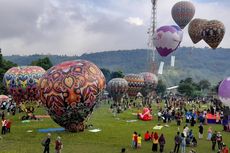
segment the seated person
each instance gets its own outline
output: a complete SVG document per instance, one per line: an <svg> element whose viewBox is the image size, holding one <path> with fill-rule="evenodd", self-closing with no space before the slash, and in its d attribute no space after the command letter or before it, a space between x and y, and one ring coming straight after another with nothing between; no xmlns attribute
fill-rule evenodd
<svg viewBox="0 0 230 153"><path fill-rule="evenodd" d="M186 146L190 146L191 142L190 144L191 139L188 137L186 137Z"/></svg>
<svg viewBox="0 0 230 153"><path fill-rule="evenodd" d="M147 141L151 140L151 135L150 137L149 131L147 131L144 136L144 140Z"/></svg>
<svg viewBox="0 0 230 153"><path fill-rule="evenodd" d="M197 145L197 141L195 137L194 136L191 142L191 145L192 147L196 147Z"/></svg>

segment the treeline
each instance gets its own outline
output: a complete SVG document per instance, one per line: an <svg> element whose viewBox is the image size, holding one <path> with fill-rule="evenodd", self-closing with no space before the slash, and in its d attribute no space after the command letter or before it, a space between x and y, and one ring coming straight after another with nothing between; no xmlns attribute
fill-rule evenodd
<svg viewBox="0 0 230 153"><path fill-rule="evenodd" d="M156 61L159 66L160 61L164 61L165 63L163 75L160 75L159 78L163 80L167 86L179 85L180 80L190 77L195 81L198 82L201 80L206 79L213 85L217 83L221 80L230 75L230 68L229 70L230 60L227 58L230 57L230 49L219 48L215 50L212 50L208 48L201 48L181 47L174 53L172 55L176 56L175 67L170 67L170 56L163 58L156 54ZM148 71L149 66L148 57L150 54L150 50L144 49L137 49L135 50L125 50L101 52L96 53L84 54L80 56L68 56L64 55L60 56L56 55L42 55L18 56L19 55L8 56L4 57L8 60L13 61L19 65L30 65L32 61L37 60L40 58L44 58L48 56L50 60L54 65L63 61L81 59L90 60L101 68L107 69L111 71L120 71L124 74L131 73L138 73Z"/></svg>

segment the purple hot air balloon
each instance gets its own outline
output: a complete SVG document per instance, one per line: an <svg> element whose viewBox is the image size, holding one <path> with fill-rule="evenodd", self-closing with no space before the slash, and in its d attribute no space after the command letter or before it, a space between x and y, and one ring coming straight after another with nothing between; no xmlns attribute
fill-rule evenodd
<svg viewBox="0 0 230 153"><path fill-rule="evenodd" d="M218 93L219 98L224 105L230 107L230 77L229 77L225 79L224 79L219 86Z"/></svg>
<svg viewBox="0 0 230 153"><path fill-rule="evenodd" d="M158 29L157 30L154 36L154 40L153 42L156 48L156 49L160 55L164 57L168 55L174 51L176 50L179 45L180 41L180 37L177 31L174 27L170 26L163 26Z"/></svg>

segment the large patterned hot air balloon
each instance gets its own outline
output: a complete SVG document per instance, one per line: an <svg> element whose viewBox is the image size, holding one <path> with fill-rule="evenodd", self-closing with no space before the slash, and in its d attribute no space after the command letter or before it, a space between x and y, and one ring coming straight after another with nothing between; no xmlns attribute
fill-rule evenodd
<svg viewBox="0 0 230 153"><path fill-rule="evenodd" d="M187 1L181 1L177 3L173 6L173 7L171 11L172 17L177 24L181 29L185 29L183 28L191 21L194 16L195 12L195 8L193 4L191 2Z"/></svg>
<svg viewBox="0 0 230 153"><path fill-rule="evenodd" d="M163 26L158 29L157 30L155 35L154 36L154 40L153 42L156 47L156 49L161 56L166 56L168 55L177 49L180 43L180 36L179 36L177 31L174 27L170 26Z"/></svg>
<svg viewBox="0 0 230 153"><path fill-rule="evenodd" d="M30 101L39 100L39 91L37 87L39 80L45 72L46 71L42 68L37 66L23 66L21 67L14 67L10 69L5 73L3 81L4 81L4 84L7 90L12 96L16 103L18 104L25 101Z"/></svg>
<svg viewBox="0 0 230 153"><path fill-rule="evenodd" d="M125 79L121 78L115 78L111 80L108 83L108 84L107 88L110 94L113 98L115 102L116 103L120 103L121 99L127 91L128 89L128 83Z"/></svg>
<svg viewBox="0 0 230 153"><path fill-rule="evenodd" d="M223 23L217 20L210 20L212 21L207 21L206 24L204 24L202 32L203 39L211 48L216 49L221 42L224 36L225 32L225 27Z"/></svg>
<svg viewBox="0 0 230 153"><path fill-rule="evenodd" d="M194 19L189 23L188 32L190 37L194 44L198 43L201 39L202 41L203 36L202 35L203 28L207 21L208 20L196 18Z"/></svg>
<svg viewBox="0 0 230 153"><path fill-rule="evenodd" d="M230 107L230 77L229 77L225 79L224 79L219 86L218 93L219 98L224 105Z"/></svg>
<svg viewBox="0 0 230 153"><path fill-rule="evenodd" d="M129 74L124 77L124 78L128 83L128 85L129 87L127 92L130 98L133 98L137 96L138 92L142 91L141 90L144 85L144 79L141 75L137 74Z"/></svg>
<svg viewBox="0 0 230 153"><path fill-rule="evenodd" d="M105 78L103 74L99 68L94 64L88 61L82 60L76 60L74 61L69 61L56 65L49 69L41 79L39 86L41 94L41 99L43 104L44 104L53 120L58 124L63 127L67 130L73 132L84 131L84 122L87 117L91 114L96 103L96 100L98 96L103 90L105 87Z"/></svg>

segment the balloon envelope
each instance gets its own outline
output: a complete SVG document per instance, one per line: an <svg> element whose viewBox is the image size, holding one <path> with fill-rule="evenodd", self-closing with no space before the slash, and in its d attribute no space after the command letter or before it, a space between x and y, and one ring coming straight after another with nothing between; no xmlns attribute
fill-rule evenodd
<svg viewBox="0 0 230 153"><path fill-rule="evenodd" d="M180 42L182 42L183 38L183 33L182 29L178 26L176 25L172 25L172 27L174 27L176 29L180 39Z"/></svg>
<svg viewBox="0 0 230 153"><path fill-rule="evenodd" d="M115 101L119 101L124 95L127 92L128 88L128 83L125 79L121 78L115 78L113 79L108 82L108 86L107 87L110 94L113 98Z"/></svg>
<svg viewBox="0 0 230 153"><path fill-rule="evenodd" d="M173 7L171 11L171 13L172 17L179 27L182 29L191 21L194 16L195 12L195 7L191 2L187 1L181 1L177 3L173 6Z"/></svg>
<svg viewBox="0 0 230 153"><path fill-rule="evenodd" d="M91 114L96 103L96 99L98 95L102 92L105 87L105 78L103 74L99 68L94 64L88 61L82 60L77 60L75 61L68 61L54 66L47 71L41 79L39 86L41 93L41 99L51 117L56 123L65 128L69 131L75 132L84 130L84 120Z"/></svg>
<svg viewBox="0 0 230 153"><path fill-rule="evenodd" d="M207 20L203 19L195 18L197 19L193 19L189 24L188 31L190 37L194 44L198 43L203 38L202 33L205 23L206 25Z"/></svg>
<svg viewBox="0 0 230 153"><path fill-rule="evenodd" d="M163 26L158 29L157 30L155 35L154 36L154 40L153 42L156 48L156 49L161 56L166 56L170 54L171 53L176 50L180 43L180 37L177 32L177 31L174 27L170 26Z"/></svg>
<svg viewBox="0 0 230 153"><path fill-rule="evenodd" d="M224 79L219 86L218 90L218 94L219 98L221 101L225 106L229 106L230 108L230 77L229 77L225 79Z"/></svg>
<svg viewBox="0 0 230 153"><path fill-rule="evenodd" d="M3 81L6 88L9 93L10 94L11 94L14 100L17 104L21 103L21 102L29 100L29 101L38 100L39 100L39 91L37 87L39 80L45 72L46 71L42 68L38 66L23 66L19 67L14 67L8 70L4 75Z"/></svg>
<svg viewBox="0 0 230 153"><path fill-rule="evenodd" d="M217 20L210 20L212 21L207 21L206 24L204 24L202 32L202 35L204 40L211 48L216 49L221 42L225 34L225 27L223 23Z"/></svg>
<svg viewBox="0 0 230 153"><path fill-rule="evenodd" d="M129 74L124 77L124 78L128 83L128 85L129 87L127 92L130 98L136 97L138 93L139 91L140 93L140 91L144 85L144 79L141 75L137 74Z"/></svg>

